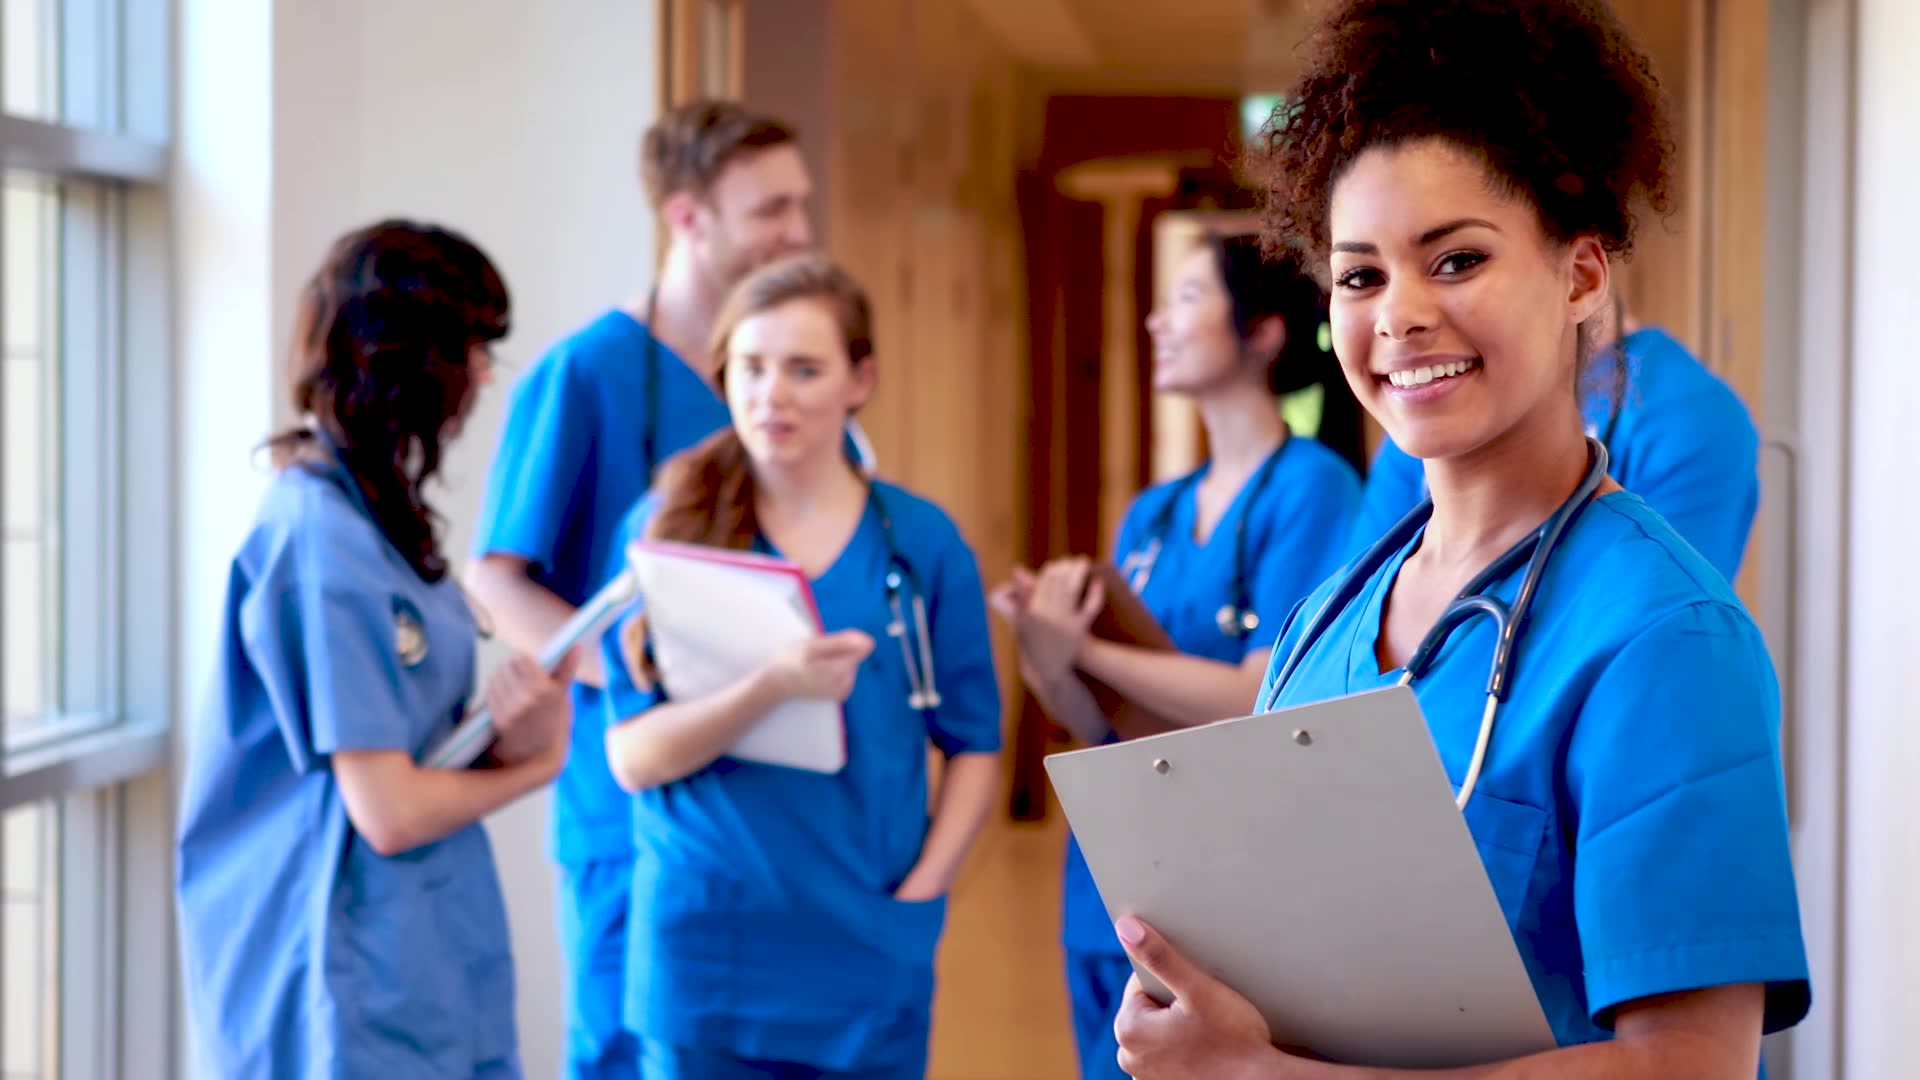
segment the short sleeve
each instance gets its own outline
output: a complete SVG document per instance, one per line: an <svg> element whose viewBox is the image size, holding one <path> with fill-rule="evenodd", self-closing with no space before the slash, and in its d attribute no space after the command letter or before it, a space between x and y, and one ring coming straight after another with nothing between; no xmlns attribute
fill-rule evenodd
<svg viewBox="0 0 1920 1080"><path fill-rule="evenodd" d="M1257 545L1249 586L1249 598L1260 624L1247 636L1243 658L1271 649L1279 635L1284 615L1347 561L1346 545L1362 496L1358 478L1344 461L1327 452L1313 457L1314 468L1295 477L1275 477L1275 495L1265 512L1264 542Z"/></svg>
<svg viewBox="0 0 1920 1080"><path fill-rule="evenodd" d="M1356 557L1374 544L1423 501L1425 480L1424 464L1401 449L1389 438L1384 438L1369 469L1359 510L1353 521L1346 557Z"/></svg>
<svg viewBox="0 0 1920 1080"><path fill-rule="evenodd" d="M325 766L327 757L338 751L414 750L414 734L425 729L405 698L392 597L349 588L343 583L304 580L290 574L266 576L241 602L240 641L248 663L263 685L295 769L304 773Z"/></svg>
<svg viewBox="0 0 1920 1080"><path fill-rule="evenodd" d="M1808 1012L1810 987L1790 851L1779 740L1779 691L1765 646L1751 620L1730 606L1702 602L1660 620L1623 648L1597 680L1575 722L1566 756L1570 827L1574 833L1573 897L1590 1007L1595 1023L1610 1028L1618 1005L1651 995L1747 982L1766 984L1765 1030L1788 1028Z"/></svg>
<svg viewBox="0 0 1920 1080"><path fill-rule="evenodd" d="M933 576L932 596L927 599L935 669L935 686L942 699L929 718L929 736L943 754L990 753L1001 749L1001 694L991 645L983 585L975 554L956 532L941 547Z"/></svg>
<svg viewBox="0 0 1920 1080"><path fill-rule="evenodd" d="M664 696L656 689L646 689L638 685L628 665L622 643L624 633L643 613L643 600L637 597L628 610L612 623L602 636L599 645L604 663L606 718L609 725L616 725L630 719L660 703ZM654 504L649 496L643 499L624 516L616 531L614 551L617 558L624 559L627 547L642 534Z"/></svg>
<svg viewBox="0 0 1920 1080"><path fill-rule="evenodd" d="M596 411L577 394L563 354L555 353L534 367L515 388L486 484L474 542L475 558L501 553L519 556L551 573L555 566L558 546L589 472L586 467L593 448Z"/></svg>
<svg viewBox="0 0 1920 1080"><path fill-rule="evenodd" d="M1635 417L1633 456L1620 482L1642 499L1730 581L1738 574L1759 505L1759 436L1743 404L1730 388L1702 372L1706 385L1671 408L1644 411Z"/></svg>

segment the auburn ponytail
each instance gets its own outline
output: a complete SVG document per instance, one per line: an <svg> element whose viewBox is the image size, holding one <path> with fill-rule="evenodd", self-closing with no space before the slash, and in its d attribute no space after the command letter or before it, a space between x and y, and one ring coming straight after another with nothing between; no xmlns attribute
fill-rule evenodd
<svg viewBox="0 0 1920 1080"><path fill-rule="evenodd" d="M736 430L729 425L662 464L656 488L658 503L645 531L646 538L738 550L749 550L758 531L755 517L752 464L744 444Z"/></svg>
<svg viewBox="0 0 1920 1080"><path fill-rule="evenodd" d="M726 426L690 448L669 458L660 469L655 490L658 503L644 531L645 538L737 550L750 550L758 529L754 509L752 466L744 444L734 427ZM658 675L646 646L646 617L644 611L624 626L620 648L637 686L648 690L658 683Z"/></svg>

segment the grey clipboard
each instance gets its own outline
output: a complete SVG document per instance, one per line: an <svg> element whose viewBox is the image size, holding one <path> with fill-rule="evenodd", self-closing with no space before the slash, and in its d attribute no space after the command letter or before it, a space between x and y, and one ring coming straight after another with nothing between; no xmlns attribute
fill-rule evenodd
<svg viewBox="0 0 1920 1080"><path fill-rule="evenodd" d="M1553 1037L1411 688L1395 688L1049 757L1046 768L1110 914L1136 914L1164 933L1176 948L1253 1002L1267 1018L1277 1043L1303 1048L1335 1062L1397 1068L1443 1068L1485 1064L1554 1048ZM1165 1003L1173 995L1142 971L1147 992Z"/></svg>

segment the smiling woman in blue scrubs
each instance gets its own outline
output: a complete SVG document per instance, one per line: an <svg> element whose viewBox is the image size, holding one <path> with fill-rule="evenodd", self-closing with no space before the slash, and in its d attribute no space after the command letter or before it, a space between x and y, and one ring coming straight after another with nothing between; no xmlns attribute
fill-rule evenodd
<svg viewBox="0 0 1920 1080"><path fill-rule="evenodd" d="M1321 338L1326 296L1294 257L1267 259L1254 237L1209 236L1179 263L1169 295L1146 322L1154 343L1153 388L1194 400L1208 435L1211 459L1192 474L1147 489L1133 501L1119 531L1115 557L1148 611L1169 635L1179 653L1154 652L1091 638L1087 632L1105 597L1083 559L1056 560L1033 577L1020 572L994 595L994 607L1014 626L1020 644L1023 675L1049 713L1085 743L1144 734L1103 711L1077 673L1092 674L1124 700L1178 725L1201 724L1242 713L1259 684L1268 651L1287 611L1340 565L1361 485L1353 468L1332 449L1289 431L1270 391L1330 362ZM1112 1026L1131 969L1077 844L1070 837L1064 878L1063 937L1076 1040L1083 1078L1118 1077Z"/></svg>
<svg viewBox="0 0 1920 1080"><path fill-rule="evenodd" d="M1759 502L1759 436L1748 410L1735 392L1664 330L1630 324L1616 297L1609 322L1624 332L1618 347L1596 350L1581 407L1589 433L1608 446L1613 478L1642 499L1729 580L1738 574ZM1389 438L1384 439L1370 467L1362 509L1354 528L1353 549L1357 554L1382 536L1426 497L1423 465Z"/></svg>
<svg viewBox="0 0 1920 1080"><path fill-rule="evenodd" d="M513 966L502 897L481 817L556 776L567 753L570 662L550 678L528 657L507 660L485 689L499 737L483 766L461 771L422 770L414 760L466 713L475 682L476 620L446 565L423 489L490 373L489 343L507 332L507 292L491 264L463 238L431 227L387 221L341 238L300 299L291 403L309 424L271 441L277 473L230 571L215 686L208 707L190 727L176 870L187 1003L197 1044L196 1075L298 1077L411 1076L518 1077Z"/></svg>
<svg viewBox="0 0 1920 1080"><path fill-rule="evenodd" d="M644 662L621 649L628 625L610 631L602 648L609 672L607 757L621 786L637 793L626 1021L644 1033L640 1074L652 1078L812 1077L919 1078L926 1072L935 953L944 922L946 892L989 811L998 780L1000 703L976 558L942 510L889 482L864 479L841 450L845 421L871 394L876 376L867 299L856 284L824 258L803 255L759 269L735 288L716 322L714 345L733 426L670 462L656 490L631 513L621 534L747 547L790 560L808 576L827 632L708 698L672 701L642 690ZM848 763L833 775L736 760L725 751L780 701L805 697L844 701ZM909 651L919 656L923 632L937 672L931 680L914 676L886 629L891 618L887 573L904 564ZM946 761L930 801L929 742ZM930 680L938 689L938 703L910 705L910 695ZM913 617L915 599L925 602L925 622Z"/></svg>
<svg viewBox="0 0 1920 1080"><path fill-rule="evenodd" d="M1642 200L1664 207L1673 145L1647 58L1599 0L1349 0L1328 10L1265 155L1273 234L1303 237L1330 271L1335 349L1356 395L1401 447L1425 462L1433 507L1424 527L1318 589L1286 620L1259 702L1285 708L1389 685L1464 585L1565 506L1578 511L1545 562L1466 820L1560 1048L1542 1054L1445 1073L1447 1077L1750 1078L1759 1073L1762 1035L1798 1023L1811 1000L1782 795L1779 692L1764 640L1723 576L1640 499L1601 475L1590 501L1579 493L1595 461L1580 412L1579 374ZM1134 956L1177 995L1163 1008L1133 983L1116 1025L1122 1065L1141 1080L1201 1076L1303 1078L1434 1076L1314 1062L1275 1048L1260 1013L1131 915L1116 926ZM1458 626L1413 685L1446 770L1462 785L1482 722L1495 633L1486 616ZM1522 574L1500 575L1485 591L1511 604Z"/></svg>

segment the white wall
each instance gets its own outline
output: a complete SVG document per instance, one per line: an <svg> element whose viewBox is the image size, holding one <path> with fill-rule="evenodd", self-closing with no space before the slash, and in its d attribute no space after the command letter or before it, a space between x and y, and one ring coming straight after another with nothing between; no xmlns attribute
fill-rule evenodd
<svg viewBox="0 0 1920 1080"><path fill-rule="evenodd" d="M1847 1077L1920 1077L1920 1045L1912 1030L1920 1013L1920 807L1920 713L1912 680L1920 647L1920 590L1911 551L1920 530L1920 502L1914 491L1914 411L1920 407L1920 362L1916 362L1913 321L1920 306L1920 281L1912 257L1920 248L1920 211L1913 199L1913 178L1920 173L1920 142L1913 117L1920 114L1920 5L1912 0L1858 0L1851 392L1846 699L1847 751L1844 1003Z"/></svg>
<svg viewBox="0 0 1920 1080"><path fill-rule="evenodd" d="M497 351L509 379L556 337L644 287L654 239L634 170L638 134L656 113L655 4L652 0L276 0L271 4L182 0L177 204L181 279L181 624L185 707L202 697L227 561L251 517L264 478L248 462L248 449L286 417L284 358L294 294L334 236L377 217L398 214L433 220L465 232L497 261L513 294L513 335ZM513 924L523 1056L531 1076L552 1076L562 1048L562 980L554 933L552 868L547 858L547 798L542 794L490 821ZM505 394L503 381L484 399L452 453L434 503L449 522L448 550L464 561Z"/></svg>

